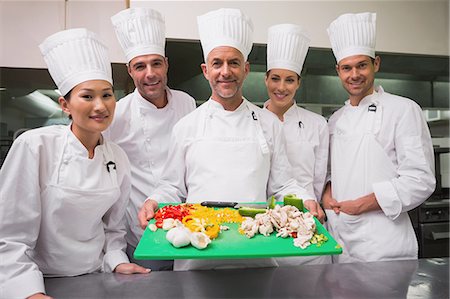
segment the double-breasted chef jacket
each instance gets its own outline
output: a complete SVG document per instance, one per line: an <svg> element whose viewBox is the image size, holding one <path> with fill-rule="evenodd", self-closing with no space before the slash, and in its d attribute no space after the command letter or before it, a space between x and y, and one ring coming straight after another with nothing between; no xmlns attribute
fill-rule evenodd
<svg viewBox="0 0 450 299"><path fill-rule="evenodd" d="M348 100L344 106L332 115L329 121L330 140L332 196L338 201L351 200L374 193L381 210L364 213L360 215L336 214L331 210L326 210L329 231L343 247L343 255L333 257L336 262L350 262L407 259L417 258L418 246L414 231L407 212L424 202L434 191L435 185L433 148L429 129L420 107L412 100L384 92L383 88L378 86L372 94L362 99L358 106L351 106Z"/></svg>
<svg viewBox="0 0 450 299"><path fill-rule="evenodd" d="M28 131L19 136L14 142L0 172L0 258L2 262L1 279L3 285L2 294L6 298L24 297L39 292L45 293L43 276L72 276L99 271L112 272L118 264L129 262L125 252L126 245L125 236L124 215L130 192L130 172L128 159L124 151L116 145L106 141L96 147L94 157L89 160L87 150L71 131L70 126L50 126Z"/></svg>
<svg viewBox="0 0 450 299"><path fill-rule="evenodd" d="M299 183L303 187L307 190L309 194L314 194L317 201L320 201L324 187L327 171L329 139L328 125L326 120L323 116L300 107L295 103L284 113L282 125L284 134L286 139L286 150L289 161L292 167L294 177ZM331 256L305 256L301 257L292 257L276 258L278 266L293 266L305 264L320 264L331 263ZM263 105L266 109L269 100Z"/></svg>
<svg viewBox="0 0 450 299"><path fill-rule="evenodd" d="M313 195L309 195L305 189L299 185L292 175L292 171L286 155L285 141L280 122L271 112L262 109L244 99L241 105L235 111L226 111L220 103L210 99L178 122L173 129L167 163L160 183L155 191L148 197L161 202L178 202L199 203L206 200L232 202L265 202L269 196L273 195L278 199L287 194L294 194L305 199L313 199ZM240 259L215 261L209 260L175 260L174 270L272 266L277 266L275 259L263 259L245 260Z"/></svg>
<svg viewBox="0 0 450 299"><path fill-rule="evenodd" d="M196 108L195 100L185 92L166 88L168 104L164 107L159 109L150 102L143 98L137 90L118 101L113 122L104 134L106 138L118 145L127 153L131 166L131 179L132 183L130 201L128 205L126 214L127 234L127 242L135 248L144 232L138 223L137 216L139 210L147 196L153 192L160 177L167 158L170 136L173 127L182 117L191 112Z"/></svg>
<svg viewBox="0 0 450 299"><path fill-rule="evenodd" d="M155 191L147 197L160 202L176 202L185 201L189 203L199 203L206 200L233 202L264 202L272 195L281 200L283 195L291 193L305 199L314 199L304 188L300 186L293 177L291 168L286 155L285 140L279 120L270 112L262 109L244 99L241 105L235 111L226 111L220 103L211 99L183 118L175 126L172 133L167 162L160 183Z"/></svg>
<svg viewBox="0 0 450 299"><path fill-rule="evenodd" d="M327 173L327 169L329 138L328 125L326 119L320 115L298 106L295 102L283 115L284 119L282 125L286 141L286 146L288 159L293 169L293 173L296 180L307 190L309 194L313 194L318 201L320 201L324 187ZM266 110L268 102L267 101L264 106Z"/></svg>

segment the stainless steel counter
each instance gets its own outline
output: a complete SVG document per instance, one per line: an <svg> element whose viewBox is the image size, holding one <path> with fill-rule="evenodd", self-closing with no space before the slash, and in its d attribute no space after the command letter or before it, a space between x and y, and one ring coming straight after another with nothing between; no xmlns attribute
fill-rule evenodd
<svg viewBox="0 0 450 299"><path fill-rule="evenodd" d="M449 298L449 258L436 258L406 261L397 261L354 264L306 265L296 267L222 270L218 271L154 272L142 275L100 274L92 274L67 278L45 278L47 293L55 298L245 298L402 298Z"/></svg>

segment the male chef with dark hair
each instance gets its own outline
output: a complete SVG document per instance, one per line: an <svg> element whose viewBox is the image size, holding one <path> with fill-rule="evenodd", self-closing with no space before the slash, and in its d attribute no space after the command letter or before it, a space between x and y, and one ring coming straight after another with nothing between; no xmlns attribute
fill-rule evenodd
<svg viewBox="0 0 450 299"><path fill-rule="evenodd" d="M330 24L328 32L333 52L337 60L336 70L344 89L349 93L349 98L343 107L333 114L329 120L330 144L331 179L324 192L322 202L327 215L330 232L343 247L343 255L333 256L334 262L344 263L407 259L416 259L418 255L418 245L412 225L407 212L420 205L433 193L435 185L433 148L429 129L420 107L412 100L385 92L381 86L374 86L374 78L380 67L381 59L375 55L376 21L376 13L343 14Z"/></svg>
<svg viewBox="0 0 450 299"><path fill-rule="evenodd" d="M113 122L105 135L125 150L129 158L131 166L131 181L132 185L130 199L126 214L127 233L126 237L128 245L127 252L130 260L153 270L164 270L171 269L173 262L169 261L150 261L134 260L133 253L143 233L137 220L137 214L146 196L152 192L156 186L167 158L171 130L177 121L196 108L195 101L191 96L182 91L170 89L167 85L168 59L165 55L165 23L164 18L158 11L144 7L138 7L122 10L111 18L116 35L126 57L128 72L137 88L118 102Z"/></svg>

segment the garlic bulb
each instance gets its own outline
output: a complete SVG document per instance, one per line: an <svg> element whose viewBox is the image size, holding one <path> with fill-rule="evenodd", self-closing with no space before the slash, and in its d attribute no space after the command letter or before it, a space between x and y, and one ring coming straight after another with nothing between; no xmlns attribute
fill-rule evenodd
<svg viewBox="0 0 450 299"><path fill-rule="evenodd" d="M177 247L177 248L186 246L190 244L190 236L191 232L186 228L182 225L177 225L177 226L169 230L166 235L166 239L175 247Z"/></svg>
<svg viewBox="0 0 450 299"><path fill-rule="evenodd" d="M163 220L162 226L163 230L169 230L174 227L176 226L175 221L175 219L171 218L167 218Z"/></svg>
<svg viewBox="0 0 450 299"><path fill-rule="evenodd" d="M190 241L192 245L198 249L202 249L206 248L211 241L210 239L205 233L201 232L195 232L190 234Z"/></svg>

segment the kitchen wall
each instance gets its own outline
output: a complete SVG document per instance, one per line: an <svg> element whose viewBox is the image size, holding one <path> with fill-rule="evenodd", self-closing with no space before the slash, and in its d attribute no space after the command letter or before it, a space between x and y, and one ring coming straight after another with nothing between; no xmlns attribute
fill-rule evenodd
<svg viewBox="0 0 450 299"><path fill-rule="evenodd" d="M148 6L158 10L166 17L167 37L175 39L198 39L196 16L221 7L233 7L240 8L252 18L255 26L255 43L266 43L267 28L274 24L285 22L299 23L309 31L312 38L311 47L330 47L326 31L330 22L343 13L369 11L377 13L377 51L434 55L449 55L449 2L441 0L409 1L397 1L302 1L298 1L130 1L132 6ZM0 66L7 67L46 68L37 48L38 44L51 34L65 28L85 27L98 33L109 46L111 59L115 62L124 62L123 54L114 35L110 20L111 16L126 7L126 0L100 0L95 1L73 0L30 1L12 0L0 0Z"/></svg>
<svg viewBox="0 0 450 299"><path fill-rule="evenodd" d="M319 1L299 1L130 1L131 6L147 6L158 10L165 16L168 41L167 52L170 64L169 81L171 87L182 89L192 94L200 103L209 97L209 87L199 68L202 58L197 31L196 16L221 7L239 7L252 18L255 26L255 45L250 58L252 63L251 72L244 86L244 95L257 104L262 104L267 97L263 81L265 70L265 48L267 28L275 23L290 22L300 24L308 30L312 39L311 46L304 67L306 71L301 88L296 98L298 103L327 117L344 102L346 95L333 69L334 59L332 55L326 30L330 22L342 13L370 11L377 13L377 50L382 56L382 71L376 81L391 92L410 97L426 109L438 109L442 116L448 111L449 103L448 62L449 52L449 1L434 0L414 1ZM124 65L125 59L112 29L110 17L126 7L128 1L120 0L56 0L42 1L0 0L0 161L12 141L12 133L23 127L36 127L66 120L55 105L42 108L31 95L37 90L49 96L46 100L36 93L39 103L53 99L51 94L54 87L38 48L39 44L49 35L65 28L85 27L97 33L108 46L113 65L117 99L127 93L130 82ZM437 139L449 137L448 112L444 120L434 120L429 122L432 133ZM47 117L41 113L49 110Z"/></svg>

